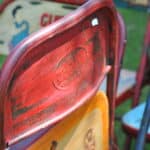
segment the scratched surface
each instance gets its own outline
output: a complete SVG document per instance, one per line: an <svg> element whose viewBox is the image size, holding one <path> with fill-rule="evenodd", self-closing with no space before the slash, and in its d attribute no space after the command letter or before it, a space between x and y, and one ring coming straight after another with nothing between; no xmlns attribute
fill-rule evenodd
<svg viewBox="0 0 150 150"><path fill-rule="evenodd" d="M54 148L54 143L56 143L57 147L58 150L67 149L72 150L74 149L69 147L73 145L75 150L79 149L81 150L86 148L83 147L86 147L98 149L108 150L108 101L104 93L102 92L98 92L97 94L88 101L82 106L65 118L52 127L51 128L47 128L25 139L20 142L15 144L10 147L10 150L18 150L22 149L22 150L26 149L33 150L49 150L53 148ZM86 136L89 135L88 137Z"/></svg>
<svg viewBox="0 0 150 150"><path fill-rule="evenodd" d="M113 61L117 63L116 56L120 37L117 20L117 15L111 0L104 1L102 0L91 0L77 11L47 27L53 17L57 19L61 16L54 15L51 19L51 12L45 13L41 15L36 9L35 12L41 17L38 25L46 27L42 29L42 30L26 39L16 47L17 43L19 42L17 36L19 32L10 32L11 36L7 36L10 38L7 42L8 52L10 47L15 47L9 56L1 72L0 85L0 117L1 121L0 128L0 148L10 144L17 142L49 125L52 125L66 116L78 108L92 96L95 94L108 68L106 66L106 53L111 52L108 54L108 63L112 65ZM18 29L26 24L26 27L30 27L26 20L21 18L20 13L25 14L23 9L24 5L15 5L15 9L7 9L13 19L13 25ZM110 87L109 98L113 98L113 94L114 88L112 91L114 76L112 66L111 75L112 83ZM29 34L31 30L26 30L20 34L21 40ZM37 21L34 22L31 14L26 14L31 19L35 26ZM11 4L20 3L24 2L20 0ZM6 20L7 24L3 24L5 28L8 24L9 26L7 18ZM36 3L37 8L42 3ZM3 37L5 36L4 31L3 29ZM3 46L4 42L0 41ZM31 7L27 9L31 11Z"/></svg>
<svg viewBox="0 0 150 150"><path fill-rule="evenodd" d="M108 101L105 96L103 92L98 92L95 96L91 98L91 100L86 103L70 115L65 118L57 124L52 128L47 131L43 136L39 136L35 142L30 146L27 148L30 150L41 150L41 144L43 150L55 149L54 146L53 142L54 140L57 144L56 149L59 150L109 150L108 141Z"/></svg>
<svg viewBox="0 0 150 150"><path fill-rule="evenodd" d="M4 114L8 114L4 116L4 128L5 138L7 142L13 142L21 139L40 129L58 121L78 107L96 92L105 74L106 68L106 52L109 48L109 25L107 15L104 10L100 11L95 11L93 15L90 15L83 18L83 10L75 16L69 17L53 25L42 30L38 33L27 39L12 52L3 68L0 81L2 88L0 88L0 94L4 102L5 107ZM76 17L77 24L73 24L73 17ZM98 7L97 3L100 1L95 1L94 7ZM88 5L85 7L90 8L89 12L93 10ZM8 124L11 125L8 129Z"/></svg>
<svg viewBox="0 0 150 150"><path fill-rule="evenodd" d="M105 45L101 43L99 39L104 35L100 30L100 26L96 26L98 27L89 28L77 35L71 40L67 42L59 47L53 50L53 53L50 53L43 57L24 72L20 75L16 81L13 81L11 91L10 93L11 97L11 106L13 123L14 135L30 126L31 127L49 120L55 116L62 113L66 110L70 108L70 106L74 105L78 102L77 100L83 97L84 93L88 92L96 83L99 75L102 74L103 69L105 62L102 49L104 49ZM61 52L64 55L60 55L60 50ZM26 116L30 116L30 118L26 118Z"/></svg>

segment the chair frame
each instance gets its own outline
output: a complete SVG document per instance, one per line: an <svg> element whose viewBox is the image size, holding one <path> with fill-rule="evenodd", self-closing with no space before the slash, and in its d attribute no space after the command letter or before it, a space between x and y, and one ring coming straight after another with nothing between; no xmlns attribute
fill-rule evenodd
<svg viewBox="0 0 150 150"><path fill-rule="evenodd" d="M146 104L142 119L139 132L138 133L137 139L136 141L136 145L135 149L137 150L141 150L144 149L145 141L145 140L147 137L147 133L150 123L150 92L149 92L147 97Z"/></svg>
<svg viewBox="0 0 150 150"><path fill-rule="evenodd" d="M109 113L110 123L109 133L110 141L110 149L115 149L114 125L115 111L115 104L117 84L119 75L119 71L121 66L121 57L123 56L125 41L126 43L125 36L125 32L123 23L121 18L117 12L112 1L113 0L97 0L93 1L91 0L82 6L74 13L70 14L63 18L59 20L42 30L37 33L30 36L25 40L18 45L8 58L2 69L1 73L0 82L0 95L1 99L0 106L1 121L2 123L0 127L0 131L1 137L0 141L2 150L6 147L6 143L13 143L32 133L38 130L32 130L27 134L10 140L8 137L8 133L7 129L9 125L6 121L10 120L4 115L9 111L6 108L6 102L8 101L8 97L7 92L12 81L14 72L18 70L21 74L23 68L19 63L18 65L18 60L22 59L29 54L31 50L34 47L50 38L52 39L54 36L58 35L64 31L69 29L73 26L77 24L93 12L97 10L100 10L104 8L108 8L108 14L105 14L110 22L109 28L110 38L110 49L106 52L107 64L111 66L111 70L108 74L107 91L107 95L109 100L109 105L110 109ZM96 85L94 92L88 96L93 95L100 85ZM11 1L6 1L4 6L0 8L2 12L3 8ZM23 69L27 69L31 64L29 64ZM52 125L55 122L51 122ZM40 52L39 53L41 56ZM41 54L44 55L46 54Z"/></svg>
<svg viewBox="0 0 150 150"><path fill-rule="evenodd" d="M147 27L145 33L144 39L144 43L141 56L139 67L136 74L136 82L134 86L132 88L125 92L125 96L123 98L123 96L118 100L117 105L119 105L124 102L127 98L132 98L132 103L131 107L133 108L137 106L138 105L140 101L140 97L143 86L144 87L148 85L150 85L150 57L149 53L150 43L150 17L148 17ZM123 131L124 129L125 133L128 133L127 136L125 143L125 149L130 149L131 145L131 143L132 137L136 137L137 135L137 131L134 131L136 130L129 127L123 125ZM147 136L147 139L150 140L150 136Z"/></svg>

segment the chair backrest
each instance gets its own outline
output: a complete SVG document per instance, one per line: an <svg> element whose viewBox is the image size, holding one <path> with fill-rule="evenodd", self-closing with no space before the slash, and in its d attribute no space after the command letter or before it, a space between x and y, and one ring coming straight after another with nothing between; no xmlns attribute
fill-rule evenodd
<svg viewBox="0 0 150 150"><path fill-rule="evenodd" d="M6 61L1 71L0 84L0 117L1 121L0 128L0 146L3 148L16 142L47 126L52 125L78 108L90 98L97 90L107 72L109 71L108 76L108 83L107 94L110 101L110 121L113 128L113 122L116 90L117 82L118 69L120 66L118 56L119 56L120 44L124 44L124 41L120 41L122 36L121 31L121 25L119 21L119 17L112 1L110 0L90 0L82 6L72 13L57 21L49 26L30 36L19 44L9 56ZM113 133L111 128L110 138Z"/></svg>

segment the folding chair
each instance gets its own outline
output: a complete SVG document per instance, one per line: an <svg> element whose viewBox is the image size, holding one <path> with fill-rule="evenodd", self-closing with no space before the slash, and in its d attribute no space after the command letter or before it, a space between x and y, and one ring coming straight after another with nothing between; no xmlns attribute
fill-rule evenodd
<svg viewBox="0 0 150 150"><path fill-rule="evenodd" d="M116 106L118 106L127 100L127 99L132 98L134 99L132 105L133 107L138 104L139 98L141 91L142 87L149 84L150 83L149 78L149 77L149 58L150 60L148 52L145 51L145 49L148 49L150 41L150 36L149 38L150 30L150 24L148 20L147 30L146 28L146 30L144 40L144 44L141 56L139 63L139 67L136 72L132 71L124 70L123 71L124 76L120 75L123 79L125 75L126 76L124 80L122 80L120 77L120 83L121 83L121 79L123 84L124 83L125 88L123 89L121 84L119 86L118 90L121 89L121 91L118 97L117 98L116 102ZM131 7L134 6L142 6L140 7L146 6L146 9L150 8L149 7L149 0L139 1L135 1L129 0L126 2L130 2L131 5L132 3ZM138 92L134 92L137 90L138 90ZM148 66L148 67L144 67L147 66ZM137 85L137 89L136 87ZM134 94L135 93L137 94Z"/></svg>
<svg viewBox="0 0 150 150"><path fill-rule="evenodd" d="M81 136L85 137L83 149L94 146L98 149L107 149L110 145L110 149L114 149L114 115L116 92L117 82L120 66L120 60L119 56L122 57L124 44L124 34L121 30L123 26L122 21L114 6L113 2L110 0L98 1L100 0L90 0L73 12L59 20L35 33L28 37L15 47L8 57L1 71L0 82L0 112L1 117L0 132L0 137L1 149L11 148L16 150L20 148L25 149L29 148L33 149L37 149L38 145L43 144L47 149L47 144L44 144L45 139L51 139L49 148L53 150L60 146L61 140L65 139L64 147L70 149L75 138L69 140L67 135L73 133L72 137L78 137L82 129L86 129ZM99 92L92 100L88 100L94 96L107 73L107 89L108 103L106 96ZM96 123L96 130L87 127L83 120L94 120L100 117ZM75 147L81 149L80 144L83 139L81 138ZM58 137L54 136L56 132L60 133ZM102 145L96 145L100 139ZM76 133L74 129L79 129ZM65 131L61 132L63 128L63 126ZM103 132L95 132L97 131L105 131ZM56 137L59 141L55 141ZM91 116L91 113L96 114ZM64 139L64 134L67 136ZM48 138L47 134L51 136ZM93 113L98 111L98 113Z"/></svg>
<svg viewBox="0 0 150 150"><path fill-rule="evenodd" d="M125 149L130 149L132 137L137 136L137 132L140 126L140 121L142 117L142 114L144 110L144 104L139 106L136 105L138 105L140 101L140 97L141 91L144 86L149 86L150 84L150 57L149 53L150 39L150 21L148 18L148 22L146 31L145 35L144 44L141 57L140 64L139 68L137 72L136 82L135 86L133 90L134 91L133 96L132 106L133 110L132 110L123 116L122 125L125 132L126 134L127 132L127 137L125 145L126 145ZM139 121L136 121L137 120Z"/></svg>

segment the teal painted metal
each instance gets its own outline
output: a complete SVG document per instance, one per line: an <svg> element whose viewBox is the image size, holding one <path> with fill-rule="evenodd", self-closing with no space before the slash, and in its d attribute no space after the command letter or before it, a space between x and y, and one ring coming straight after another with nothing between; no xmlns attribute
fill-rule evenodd
<svg viewBox="0 0 150 150"><path fill-rule="evenodd" d="M140 129L138 133L138 137L137 137L135 150L143 150L144 148L146 136L148 130L150 125L150 90L146 101L146 105L144 111L143 118L142 116L142 121L140 127Z"/></svg>

